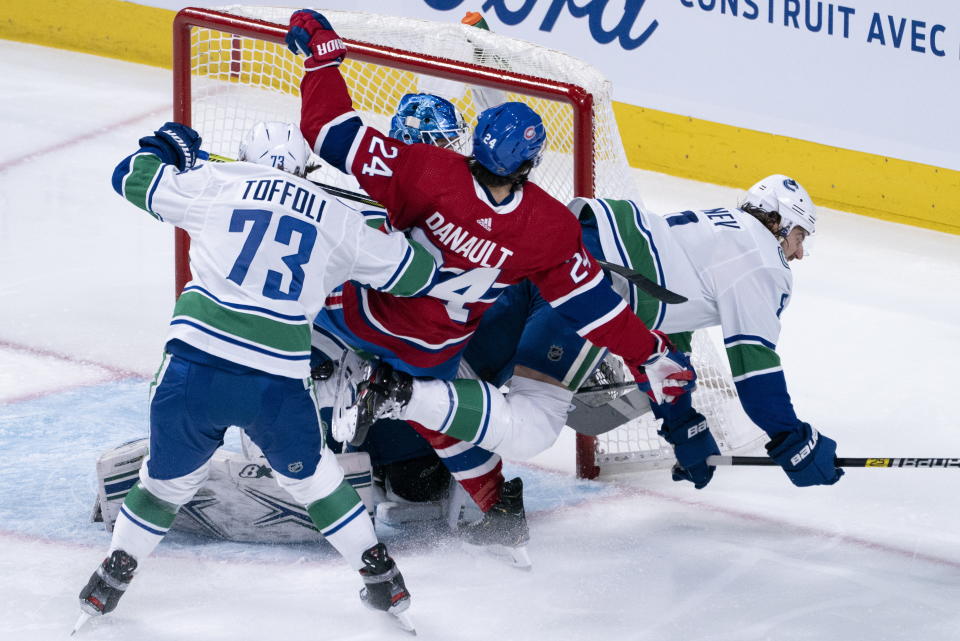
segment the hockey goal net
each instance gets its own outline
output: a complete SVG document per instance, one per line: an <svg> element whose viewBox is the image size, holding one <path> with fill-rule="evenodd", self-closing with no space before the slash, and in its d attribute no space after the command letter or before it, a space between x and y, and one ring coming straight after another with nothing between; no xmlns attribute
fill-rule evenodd
<svg viewBox="0 0 960 641"><path fill-rule="evenodd" d="M424 92L440 94L455 104L469 125L492 102L511 100L526 102L542 116L548 133L548 148L532 179L564 203L576 195L641 199L626 159L614 116L609 84L595 68L566 54L462 24L448 24L359 12L325 11L326 15L348 45L348 56L340 68L350 89L355 108L369 125L385 130L400 98L406 93ZM174 117L200 131L207 152L235 158L242 136L254 123L264 120L299 122L302 60L290 53L283 42L289 16L296 8L233 6L212 10L188 8L179 12L174 23ZM577 474L586 477L628 469L669 466L673 460L670 448L657 436L654 421L644 417L597 438L577 435ZM726 453L755 445L759 434L742 413L729 375L708 338L695 337L696 363L702 381L696 400ZM349 189L358 189L356 181L325 165L310 175L311 179ZM188 237L179 234L176 251L178 292L189 279Z"/></svg>

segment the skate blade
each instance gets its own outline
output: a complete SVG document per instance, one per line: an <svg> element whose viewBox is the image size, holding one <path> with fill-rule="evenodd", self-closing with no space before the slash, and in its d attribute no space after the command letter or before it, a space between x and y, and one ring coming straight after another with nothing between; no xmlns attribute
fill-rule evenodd
<svg viewBox="0 0 960 641"><path fill-rule="evenodd" d="M416 637L417 633L409 612L405 611L389 614L394 618L397 625L400 629Z"/></svg>
<svg viewBox="0 0 960 641"><path fill-rule="evenodd" d="M81 612L81 613L74 626L70 636L74 636L79 629L93 616L85 612Z"/></svg>
<svg viewBox="0 0 960 641"><path fill-rule="evenodd" d="M478 545L467 542L463 542L464 546L469 553L488 556L492 557L516 569L526 571L532 570L532 563L526 545L512 547L498 544L486 545Z"/></svg>

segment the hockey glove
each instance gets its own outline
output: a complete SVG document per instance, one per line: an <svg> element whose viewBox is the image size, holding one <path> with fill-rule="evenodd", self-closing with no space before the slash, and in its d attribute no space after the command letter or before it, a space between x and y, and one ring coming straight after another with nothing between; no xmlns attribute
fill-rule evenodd
<svg viewBox="0 0 960 641"><path fill-rule="evenodd" d="M818 485L831 485L837 482L845 472L835 466L836 441L820 434L807 423L800 423L800 431L781 432L775 435L765 446L770 457L782 467L792 482L799 487Z"/></svg>
<svg viewBox="0 0 960 641"><path fill-rule="evenodd" d="M203 155L200 149L202 140L198 132L182 124L174 122L167 122L151 136L142 137L139 141L140 149L158 156L163 163L176 166L179 171L183 171L193 168L199 158Z"/></svg>
<svg viewBox="0 0 960 641"><path fill-rule="evenodd" d="M629 363L628 365L641 390L648 395L653 403L673 403L682 395L693 391L696 386L696 373L688 357L676 348L662 331L652 331L658 342L658 347L640 369Z"/></svg>
<svg viewBox="0 0 960 641"><path fill-rule="evenodd" d="M305 70L310 71L331 66L338 66L342 61L346 52L345 46L342 40L333 29L328 20L321 14L315 11L306 9L295 12L291 15L288 32L285 38L288 48L295 54L308 56L305 62Z"/></svg>
<svg viewBox="0 0 960 641"><path fill-rule="evenodd" d="M657 433L673 446L677 461L672 470L673 481L691 481L698 490L710 483L716 467L707 465L706 460L708 456L720 454L718 446L703 415L693 410L686 396L677 405L686 405L679 413L674 406L668 405L654 406L654 414L663 420L662 427Z"/></svg>

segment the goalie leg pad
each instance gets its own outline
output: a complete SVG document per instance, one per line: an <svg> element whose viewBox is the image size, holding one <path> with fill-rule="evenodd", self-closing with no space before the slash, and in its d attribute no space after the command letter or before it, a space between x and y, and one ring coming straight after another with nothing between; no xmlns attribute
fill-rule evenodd
<svg viewBox="0 0 960 641"><path fill-rule="evenodd" d="M137 487L148 492L152 496L165 503L175 506L180 506L189 502L200 488L208 479L210 467L209 461L190 473L183 476L167 479L152 478L149 473L149 462L147 439L142 439L124 444L103 454L97 462L98 494L97 503L107 531L112 531L117 520L125 498Z"/></svg>
<svg viewBox="0 0 960 641"><path fill-rule="evenodd" d="M98 491L94 514L100 516L108 532L112 532L121 505L126 495L139 480L139 471L148 451L148 439L138 439L111 449L100 456L96 465L96 474L98 481Z"/></svg>
<svg viewBox="0 0 960 641"><path fill-rule="evenodd" d="M314 528L302 501L297 501L277 485L276 475L257 450L253 456L220 448L204 468L210 472L191 501L187 499L170 529L179 530L233 541L266 543L315 541L321 538ZM141 466L147 450L147 443L144 439L122 445L107 452L98 460L97 471L99 482L97 505L107 530L113 532L126 494L139 484ZM346 480L361 497L368 513L372 514L376 506L372 484L372 473L369 455L363 451L337 455ZM174 502L183 500L189 492L184 479L161 481L147 477L146 486L148 490ZM136 556L143 555L143 548L134 543L123 547ZM150 526L154 530L166 529Z"/></svg>

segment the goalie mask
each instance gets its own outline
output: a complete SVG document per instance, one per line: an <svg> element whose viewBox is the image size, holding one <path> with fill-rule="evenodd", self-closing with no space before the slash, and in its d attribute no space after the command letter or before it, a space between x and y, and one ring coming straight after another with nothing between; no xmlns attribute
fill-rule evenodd
<svg viewBox="0 0 960 641"><path fill-rule="evenodd" d="M780 229L774 234L780 239L785 239L792 229L798 225L810 235L814 235L816 222L816 209L806 190L794 180L784 175L770 175L752 186L740 199L738 207L749 213L756 214L778 214L780 218Z"/></svg>
<svg viewBox="0 0 960 641"><path fill-rule="evenodd" d="M240 145L238 156L238 160L245 161L276 168L301 177L306 175L311 151L310 147L297 126L290 123L280 122L259 122L248 131Z"/></svg>
<svg viewBox="0 0 960 641"><path fill-rule="evenodd" d="M430 94L405 94L399 103L396 112L391 121L389 135L407 144L424 143L450 149L462 153L466 138L467 126L451 102L441 97Z"/></svg>

